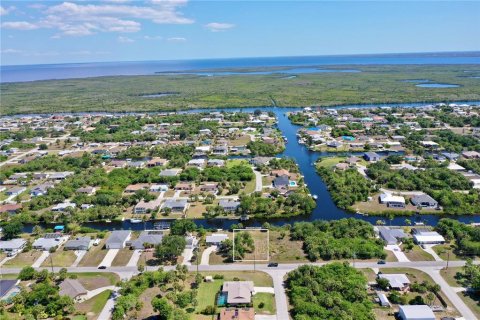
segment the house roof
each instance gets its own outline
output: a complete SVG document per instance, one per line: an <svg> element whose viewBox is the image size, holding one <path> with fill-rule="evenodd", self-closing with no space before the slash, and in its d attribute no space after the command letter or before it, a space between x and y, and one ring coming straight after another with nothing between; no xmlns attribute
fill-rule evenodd
<svg viewBox="0 0 480 320"><path fill-rule="evenodd" d="M17 281L16 279L14 280L7 280L1 279L0 282L0 298L2 298L4 296L16 285Z"/></svg>
<svg viewBox="0 0 480 320"><path fill-rule="evenodd" d="M400 312L403 312L404 317L405 315L405 320L412 319L435 319L435 316L431 308L426 305L400 305L399 308Z"/></svg>
<svg viewBox="0 0 480 320"><path fill-rule="evenodd" d="M275 178L273 182L275 186L277 186L288 185L289 181L289 177L285 175L283 175L276 178Z"/></svg>
<svg viewBox="0 0 480 320"><path fill-rule="evenodd" d="M206 242L209 243L219 243L229 238L227 234L220 234L216 233L218 234L213 234L209 236L206 237Z"/></svg>
<svg viewBox="0 0 480 320"><path fill-rule="evenodd" d="M61 284L60 282L59 289L60 287L59 295L64 296L68 296L72 298L72 299L75 298L80 295L87 294L87 291L79 281L75 279L70 279L66 278Z"/></svg>
<svg viewBox="0 0 480 320"><path fill-rule="evenodd" d="M88 237L78 237L75 239L70 240L65 243L65 247L82 247L84 246L89 247L91 239L91 238L87 236Z"/></svg>
<svg viewBox="0 0 480 320"><path fill-rule="evenodd" d="M106 241L106 245L117 244L123 244L130 235L131 232L127 230L115 230L114 232L113 230L110 236Z"/></svg>
<svg viewBox="0 0 480 320"><path fill-rule="evenodd" d="M224 207L222 208L229 207L237 207L241 204L240 203L239 201L230 200L226 199L223 199L219 200L219 206Z"/></svg>
<svg viewBox="0 0 480 320"><path fill-rule="evenodd" d="M137 239L131 241L131 246L135 248L135 249L139 249L143 248L144 243L152 244L155 245L161 243L163 238L163 234L161 231L151 230L149 231L142 231Z"/></svg>
<svg viewBox="0 0 480 320"><path fill-rule="evenodd" d="M382 202L394 202L405 203L405 198L401 196L393 196L392 194L388 193L384 193L380 195L380 198Z"/></svg>
<svg viewBox="0 0 480 320"><path fill-rule="evenodd" d="M437 201L430 196L426 194L423 194L419 195L415 195L415 196L411 198L412 203L416 205L416 204L425 203L437 203Z"/></svg>
<svg viewBox="0 0 480 320"><path fill-rule="evenodd" d="M405 285L410 284L410 280L408 278L405 274L380 274L379 277L385 279L389 280L390 286L393 288L403 288Z"/></svg>
<svg viewBox="0 0 480 320"><path fill-rule="evenodd" d="M223 283L222 292L227 292L227 304L235 304L250 303L251 301L252 292L254 291L254 286L252 281L227 281Z"/></svg>

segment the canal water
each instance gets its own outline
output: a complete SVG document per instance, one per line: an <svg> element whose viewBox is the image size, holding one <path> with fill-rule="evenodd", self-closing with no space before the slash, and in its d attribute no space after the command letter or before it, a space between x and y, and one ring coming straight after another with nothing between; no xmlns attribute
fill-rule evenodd
<svg viewBox="0 0 480 320"><path fill-rule="evenodd" d="M262 108L222 109L198 109L186 111L190 113L197 112L232 111L251 112L258 110L274 112L278 120L278 127L288 140L285 151L277 156L285 156L295 159L311 193L318 196L317 206L311 214L294 217L263 220L250 220L241 222L245 226L259 226L266 222L275 225L291 224L299 221L332 220L353 217L367 221L374 224L379 220L385 220L386 224L397 225L405 225L406 218L414 222L422 222L428 225L436 225L441 218L450 217L466 223L480 222L480 216L453 216L425 214L412 216L397 216L390 221L384 217L372 216L366 216L348 213L335 205L325 184L315 170L314 163L320 157L339 155L334 153L309 151L304 145L299 144L296 135L301 126L292 124L285 113L301 110L301 108L288 108L264 107ZM103 230L125 229L140 230L153 228L154 221L134 224L127 221L97 222L84 223L85 226ZM228 228L233 224L239 223L239 220L215 219L195 219L196 224L209 228ZM419 103L393 104L383 105L390 107L409 106L416 107L426 105ZM350 105L337 108L361 108L374 107L379 105ZM456 104L480 104L478 101L464 101ZM343 153L347 155L360 155L363 153ZM34 227L27 225L27 230Z"/></svg>

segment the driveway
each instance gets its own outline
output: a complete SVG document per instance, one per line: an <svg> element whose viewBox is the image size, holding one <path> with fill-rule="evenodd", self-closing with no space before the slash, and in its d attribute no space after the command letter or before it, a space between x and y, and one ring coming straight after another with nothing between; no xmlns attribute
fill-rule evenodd
<svg viewBox="0 0 480 320"><path fill-rule="evenodd" d="M77 250L73 253L75 253L77 257L73 264L72 263L71 267L77 267L79 263L85 255L88 252L85 250Z"/></svg>
<svg viewBox="0 0 480 320"><path fill-rule="evenodd" d="M202 254L201 261L200 265L209 265L209 260L210 254L216 251L217 250L217 246L216 245L212 245L204 250Z"/></svg>
<svg viewBox="0 0 480 320"><path fill-rule="evenodd" d="M290 319L288 309L287 297L285 292L284 283L284 277L288 271L286 270L262 270L269 274L272 277L274 286L275 302L277 313L277 320L285 320Z"/></svg>
<svg viewBox="0 0 480 320"><path fill-rule="evenodd" d="M386 250L393 252L393 253L399 262L408 262L410 261L398 245L388 245L383 248Z"/></svg>
<svg viewBox="0 0 480 320"><path fill-rule="evenodd" d="M254 290L255 294L258 293L268 293L275 294L275 291L273 287L254 287Z"/></svg>
<svg viewBox="0 0 480 320"><path fill-rule="evenodd" d="M136 251L135 249L128 263L127 262L127 266L132 267L136 267L139 260L141 256L142 250L137 249Z"/></svg>
<svg viewBox="0 0 480 320"><path fill-rule="evenodd" d="M110 267L115 257L118 253L120 249L109 249L106 255L102 261L99 265L99 266L103 266Z"/></svg>
<svg viewBox="0 0 480 320"><path fill-rule="evenodd" d="M261 192L263 187L262 181L262 177L261 173L255 170L254 169L255 179L256 179L255 192Z"/></svg>
<svg viewBox="0 0 480 320"><path fill-rule="evenodd" d="M193 255L193 249L191 249L185 248L182 254L182 255L184 258L182 264L183 265L185 265L190 266L191 264L190 260L192 259Z"/></svg>
<svg viewBox="0 0 480 320"><path fill-rule="evenodd" d="M434 260L437 261L443 261L443 259L441 259L433 249L433 247L436 245L429 244L425 244L424 247L425 247L424 249L421 245L420 247L423 250L433 256Z"/></svg>
<svg viewBox="0 0 480 320"><path fill-rule="evenodd" d="M112 294L107 301L104 307L98 317L98 319L111 319L113 310L115 304L115 300Z"/></svg>
<svg viewBox="0 0 480 320"><path fill-rule="evenodd" d="M255 315L255 320L277 320L277 316L275 315Z"/></svg>
<svg viewBox="0 0 480 320"><path fill-rule="evenodd" d="M40 267L43 262L47 259L50 254L49 251L43 251L39 258L32 264L32 267L36 268Z"/></svg>
<svg viewBox="0 0 480 320"><path fill-rule="evenodd" d="M6 257L1 261L0 262L0 267L8 261L16 257L16 254L10 257Z"/></svg>
<svg viewBox="0 0 480 320"><path fill-rule="evenodd" d="M95 296L99 294L104 291L109 290L115 291L121 289L118 287L116 287L112 285L113 286L108 286L102 287L92 290L87 291L86 300L90 299Z"/></svg>

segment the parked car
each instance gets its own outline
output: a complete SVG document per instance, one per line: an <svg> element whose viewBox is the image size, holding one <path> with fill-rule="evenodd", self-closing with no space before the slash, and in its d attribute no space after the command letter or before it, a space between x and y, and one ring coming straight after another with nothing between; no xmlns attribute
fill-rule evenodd
<svg viewBox="0 0 480 320"><path fill-rule="evenodd" d="M376 263L379 264L386 264L386 261L384 260L380 260Z"/></svg>
<svg viewBox="0 0 480 320"><path fill-rule="evenodd" d="M108 267L104 266L99 266L98 269L105 269Z"/></svg>
<svg viewBox="0 0 480 320"><path fill-rule="evenodd" d="M270 263L269 262L268 267L278 267L278 263L272 263L274 262Z"/></svg>

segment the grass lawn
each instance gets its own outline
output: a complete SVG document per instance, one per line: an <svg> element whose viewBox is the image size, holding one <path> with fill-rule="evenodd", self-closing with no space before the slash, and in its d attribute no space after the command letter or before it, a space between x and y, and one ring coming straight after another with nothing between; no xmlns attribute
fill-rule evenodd
<svg viewBox="0 0 480 320"><path fill-rule="evenodd" d="M157 296L161 294L161 291L159 287L151 287L153 288L148 288L144 291L142 293L137 300L144 304L143 305L142 309L136 315L136 319L155 319L158 317L158 313L155 312L151 304L152 299Z"/></svg>
<svg viewBox="0 0 480 320"><path fill-rule="evenodd" d="M186 217L191 219L196 218L203 218L203 213L206 212L206 205L205 205L200 202L194 202L196 203L192 203L186 212Z"/></svg>
<svg viewBox="0 0 480 320"><path fill-rule="evenodd" d="M224 281L233 281L236 277L241 281L253 281L255 286L269 287L273 287L273 281L271 277L266 273L259 271L254 272L254 271L221 271L217 272L199 272L204 276L209 276L207 275L213 276L217 274L224 276Z"/></svg>
<svg viewBox="0 0 480 320"><path fill-rule="evenodd" d="M247 181L243 190L246 194L247 194L251 193L255 191L256 181L256 180L254 177L251 181Z"/></svg>
<svg viewBox="0 0 480 320"><path fill-rule="evenodd" d="M119 250L118 254L117 254L112 262L112 266L126 266L133 254L134 250L130 250L129 248L124 248Z"/></svg>
<svg viewBox="0 0 480 320"><path fill-rule="evenodd" d="M319 158L322 160L317 162L317 166L320 167L330 168L341 162L347 158L345 157L326 157L322 158Z"/></svg>
<svg viewBox="0 0 480 320"><path fill-rule="evenodd" d="M52 265L52 263L54 267L68 267L72 265L75 261L77 257L73 251L64 251L62 247L55 252L51 254L50 255L43 263L41 266L44 267L48 267Z"/></svg>
<svg viewBox="0 0 480 320"><path fill-rule="evenodd" d="M398 261L398 260L393 252L388 250L383 250L386 252L387 256L385 260L385 261L390 262L394 262Z"/></svg>
<svg viewBox="0 0 480 320"><path fill-rule="evenodd" d="M268 261L269 255L269 231L264 231L252 229L253 230L238 231L234 232L236 237L239 233L248 232L253 239L254 243L254 251L250 253L246 253L243 258L244 261L257 259L255 260L260 261Z"/></svg>
<svg viewBox="0 0 480 320"><path fill-rule="evenodd" d="M102 239L102 240L98 246L92 246L80 262L78 266L80 267L85 266L97 266L100 264L107 253L107 250L103 248L105 244L107 237L108 239L109 234L106 234L104 239Z"/></svg>
<svg viewBox="0 0 480 320"><path fill-rule="evenodd" d="M233 166L242 165L248 165L248 161L243 159L230 159L226 161L225 166L228 168L232 168ZM248 136L246 136L248 141L246 142L250 141L250 137Z"/></svg>
<svg viewBox="0 0 480 320"><path fill-rule="evenodd" d="M375 281L377 276L375 272L371 269L369 268L365 268L367 269L359 269L366 277L369 282Z"/></svg>
<svg viewBox="0 0 480 320"><path fill-rule="evenodd" d="M289 262L304 262L308 261L304 252L302 248L304 242L300 241L294 241L290 240L289 232L285 232L285 236L282 237L281 231L271 230L269 235L270 253L270 261L282 263Z"/></svg>
<svg viewBox="0 0 480 320"><path fill-rule="evenodd" d="M450 286L454 287L458 287L463 286L458 282L456 277L457 273L462 273L463 271L463 267L450 267L447 269L443 268L440 272L440 273L445 280Z"/></svg>
<svg viewBox="0 0 480 320"><path fill-rule="evenodd" d="M75 305L75 308L79 311L85 312L88 320L92 319L97 319L99 315L106 303L111 294L112 290L106 290L95 296L90 299L83 302Z"/></svg>
<svg viewBox="0 0 480 320"><path fill-rule="evenodd" d="M12 259L7 261L3 266L6 267L18 267L31 266L38 258L43 253L40 251L34 250L30 250L32 251L19 253Z"/></svg>
<svg viewBox="0 0 480 320"><path fill-rule="evenodd" d="M465 256L459 255L455 253L456 246L454 240L453 240L449 243L442 244L436 245L432 248L442 259L446 261L449 260L465 260L468 258L475 260L478 260L478 257L469 255L470 256Z"/></svg>
<svg viewBox="0 0 480 320"><path fill-rule="evenodd" d="M89 273L85 272L86 273L69 273L69 275L73 274L77 276L78 281L88 290L93 290L99 288L116 284L120 279L118 275L114 273L102 272L93 272Z"/></svg>
<svg viewBox="0 0 480 320"><path fill-rule="evenodd" d="M220 289L224 281L225 280L215 280L212 282L203 282L198 289L197 300L198 304L195 310L198 314L208 306L212 304L212 306L216 304L215 298L217 293Z"/></svg>
<svg viewBox="0 0 480 320"><path fill-rule="evenodd" d="M414 245L413 249L408 251L402 249L407 257L410 261L434 261L434 258L428 253L423 250L420 246L416 245Z"/></svg>
<svg viewBox="0 0 480 320"><path fill-rule="evenodd" d="M275 296L274 294L266 293L256 293L253 297L253 302L254 308L257 314L274 314L276 313L275 302ZM263 304L263 308L260 308L259 304Z"/></svg>
<svg viewBox="0 0 480 320"><path fill-rule="evenodd" d="M229 140L228 144L231 146L238 146L247 145L251 140L250 136L248 135L244 135L240 137L237 137L239 138L233 140Z"/></svg>

